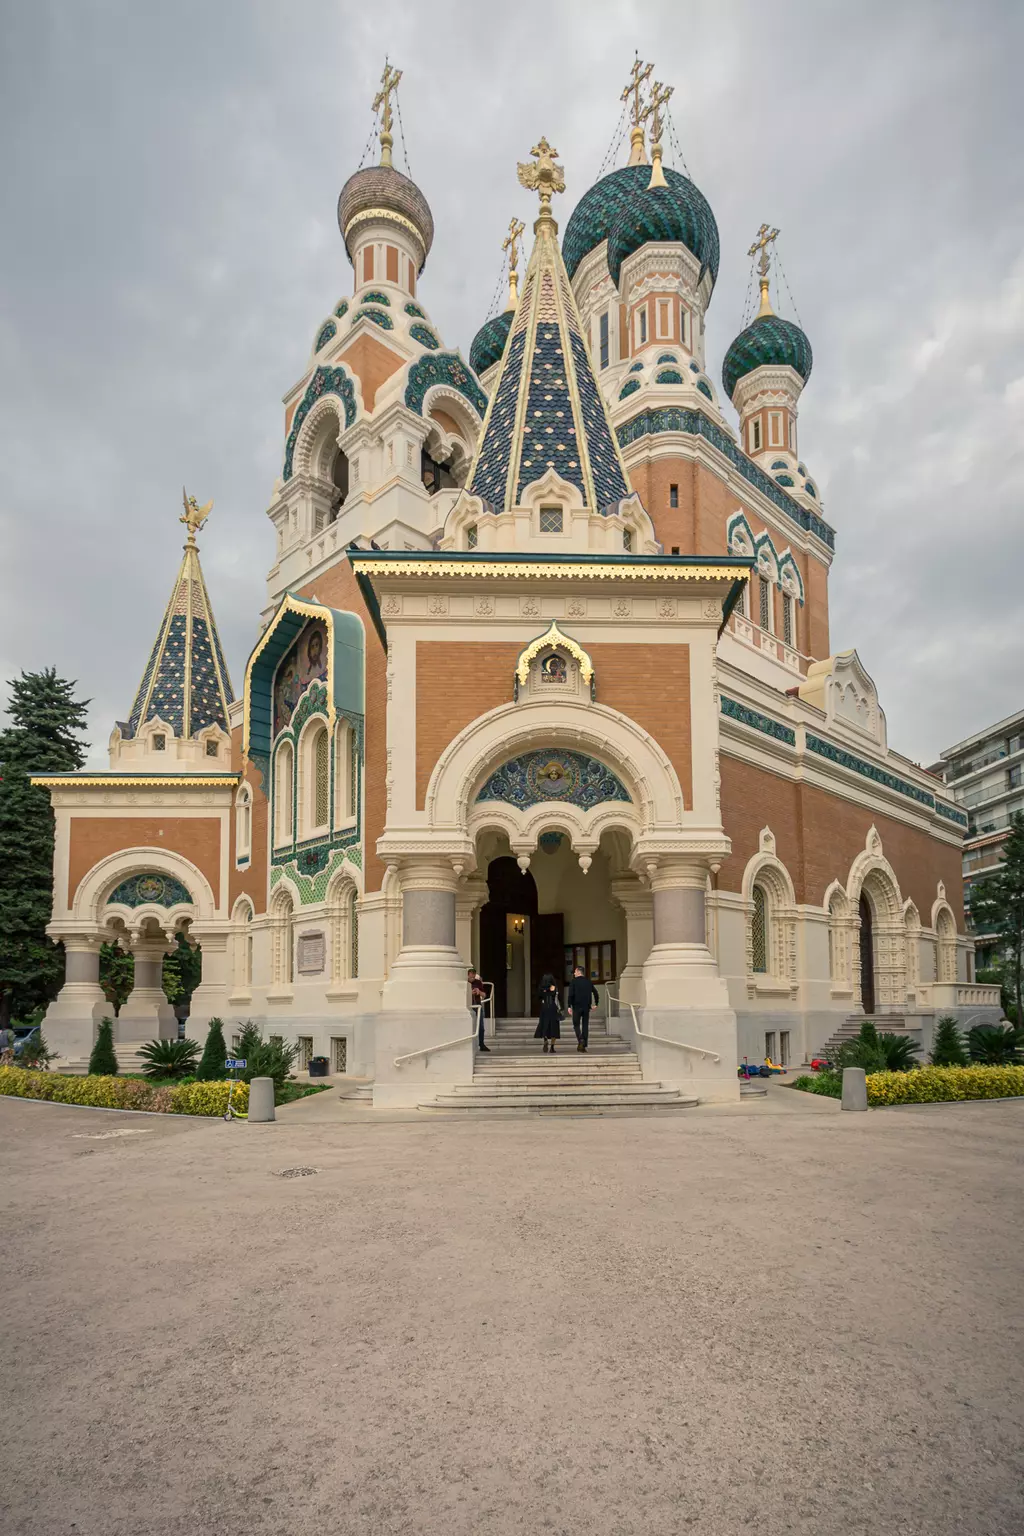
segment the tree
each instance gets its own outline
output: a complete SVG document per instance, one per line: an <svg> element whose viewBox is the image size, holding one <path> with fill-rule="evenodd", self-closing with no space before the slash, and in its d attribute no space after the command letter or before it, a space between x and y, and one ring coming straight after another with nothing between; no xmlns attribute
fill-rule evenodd
<svg viewBox="0 0 1024 1536"><path fill-rule="evenodd" d="M99 966L99 982L109 1003L113 1006L115 1019L132 992L134 984L134 957L131 953L122 951L116 943L103 942L100 949Z"/></svg>
<svg viewBox="0 0 1024 1536"><path fill-rule="evenodd" d="M938 1020L934 1037L930 1063L937 1066L964 1066L968 1064L968 1056L963 1037L960 1031L955 1017L947 1015Z"/></svg>
<svg viewBox="0 0 1024 1536"><path fill-rule="evenodd" d="M113 1025L111 1018L104 1018L100 1024L96 1040L90 1056L88 1069L89 1075L118 1075L119 1068L114 1048L112 1032Z"/></svg>
<svg viewBox="0 0 1024 1536"><path fill-rule="evenodd" d="M1017 1022L1022 1020L1022 983L1024 979L1024 812L1017 811L1010 819L1010 830L1004 853L1004 861L995 873L973 885L970 900L970 917L975 932L993 936L996 946L1005 954L1015 1005Z"/></svg>
<svg viewBox="0 0 1024 1536"><path fill-rule="evenodd" d="M226 1077L225 1062L227 1055L222 1023L219 1018L213 1017L210 1021L208 1033L200 1063L196 1073L197 1079L203 1081L221 1081Z"/></svg>
<svg viewBox="0 0 1024 1536"><path fill-rule="evenodd" d="M180 930L176 935L176 945L174 950L165 955L162 970L162 986L168 1001L174 1006L189 1005L195 989L199 986L202 975L202 961L200 945L191 946Z"/></svg>
<svg viewBox="0 0 1024 1536"><path fill-rule="evenodd" d="M63 950L46 936L45 929L52 913L54 822L47 789L30 785L32 774L70 772L83 766L86 752L79 733L85 731L88 702L74 698L75 683L59 677L52 667L37 673L25 672L9 683L8 724L0 733L0 1026L49 1002L63 982Z"/></svg>

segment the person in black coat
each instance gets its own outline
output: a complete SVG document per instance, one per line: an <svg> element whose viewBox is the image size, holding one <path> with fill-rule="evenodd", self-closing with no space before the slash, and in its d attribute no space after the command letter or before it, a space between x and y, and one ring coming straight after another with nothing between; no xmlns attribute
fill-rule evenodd
<svg viewBox="0 0 1024 1536"><path fill-rule="evenodd" d="M544 973L539 988L539 1021L534 1038L544 1038L544 1053L555 1053L555 1040L560 1038L560 1024L562 1013L557 983L552 973Z"/></svg>
<svg viewBox="0 0 1024 1536"><path fill-rule="evenodd" d="M599 1004L599 995L591 980L586 977L582 967L577 966L568 988L567 999L567 1007L571 1009L573 1026L577 1041L577 1050L586 1053L589 1042L589 1014L592 1004Z"/></svg>

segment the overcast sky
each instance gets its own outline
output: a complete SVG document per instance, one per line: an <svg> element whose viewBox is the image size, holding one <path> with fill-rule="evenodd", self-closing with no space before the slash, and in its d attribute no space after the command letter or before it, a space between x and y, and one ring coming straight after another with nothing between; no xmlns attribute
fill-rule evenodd
<svg viewBox="0 0 1024 1536"><path fill-rule="evenodd" d="M283 455L282 395L302 374L317 325L353 283L335 219L337 193L363 152L385 51L404 72L400 100L411 171L432 207L437 234L419 294L447 345L467 350L492 298L509 216L533 219L533 199L517 186L515 164L543 132L558 149L568 185L555 210L560 225L598 173L620 111L619 95L636 48L676 90L671 108L690 172L712 205L721 231L722 267L708 317L709 366L717 382L723 353L739 328L749 275L748 246L762 219L777 224L789 284L816 358L801 410L801 448L837 537L831 587L833 650L855 646L878 684L893 746L919 760L1024 705L1021 658L1024 614L1024 111L1021 88L1024 6L1017 0L714 0L527 0L516 9L476 0L0 0L0 218L0 512L3 540L0 677L53 664L92 699L93 765L102 766L112 721L127 714L181 554L180 485L216 506L202 538L203 564L236 689L255 635L274 543L265 511Z"/></svg>

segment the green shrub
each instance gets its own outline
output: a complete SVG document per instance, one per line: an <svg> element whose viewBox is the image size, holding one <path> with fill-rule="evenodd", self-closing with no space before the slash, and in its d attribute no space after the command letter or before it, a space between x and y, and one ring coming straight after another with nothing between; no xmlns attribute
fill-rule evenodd
<svg viewBox="0 0 1024 1536"><path fill-rule="evenodd" d="M116 1076L120 1070L114 1049L112 1034L112 1019L104 1018L100 1024L98 1034L91 1053L88 1068L89 1075L106 1076Z"/></svg>
<svg viewBox="0 0 1024 1536"><path fill-rule="evenodd" d="M841 1073L826 1069L814 1074L805 1074L795 1080L791 1086L800 1090L823 1096L841 1097L842 1087Z"/></svg>
<svg viewBox="0 0 1024 1536"><path fill-rule="evenodd" d="M272 1077L275 1083L275 1093L280 1089L293 1069L297 1053L297 1046L286 1044L282 1041L263 1041L258 1025L248 1020L241 1033L235 1055L239 1058L245 1059L247 1064L241 1073L241 1080L248 1083L255 1077Z"/></svg>
<svg viewBox="0 0 1024 1536"><path fill-rule="evenodd" d="M138 1052L145 1062L143 1070L148 1078L178 1078L194 1073L199 1052L198 1042L187 1039L160 1039L145 1043Z"/></svg>
<svg viewBox="0 0 1024 1536"><path fill-rule="evenodd" d="M230 1086L227 1082L185 1084L175 1087L164 1086L157 1088L139 1079L108 1076L64 1076L56 1073L26 1071L18 1067L0 1067L0 1095L115 1109L215 1116L224 1114ZM247 1109L248 1086L238 1083L231 1103L242 1113Z"/></svg>
<svg viewBox="0 0 1024 1536"><path fill-rule="evenodd" d="M223 1031L222 1021L215 1017L210 1020L208 1032L201 1060L196 1071L196 1078L201 1081L220 1081L224 1076L227 1053Z"/></svg>
<svg viewBox="0 0 1024 1536"><path fill-rule="evenodd" d="M878 1073L867 1076L868 1105L874 1107L897 1104L971 1100L1024 1096L1024 1065L994 1066L975 1065L966 1067L927 1066L905 1073Z"/></svg>
<svg viewBox="0 0 1024 1536"><path fill-rule="evenodd" d="M56 1053L47 1048L41 1029L35 1037L27 1037L23 1042L15 1060L19 1066L27 1069L46 1070L50 1061L54 1058Z"/></svg>
<svg viewBox="0 0 1024 1536"><path fill-rule="evenodd" d="M919 1045L908 1035L889 1032L879 1032L876 1037L881 1054L885 1062L885 1069L891 1071L907 1071L917 1066L916 1058L920 1049Z"/></svg>
<svg viewBox="0 0 1024 1536"><path fill-rule="evenodd" d="M980 1025L970 1029L968 1036L968 1046L972 1062L994 1065L1011 1064L1020 1060L1021 1036L1013 1026L988 1026Z"/></svg>
<svg viewBox="0 0 1024 1536"><path fill-rule="evenodd" d="M868 1074L880 1071L906 1071L917 1065L918 1045L910 1036L878 1031L874 1022L864 1021L857 1037L827 1051L826 1056L831 1071L840 1076L845 1067L860 1067Z"/></svg>
<svg viewBox="0 0 1024 1536"><path fill-rule="evenodd" d="M963 1037L955 1018L947 1015L939 1019L937 1023L930 1060L934 1066L967 1066L968 1056Z"/></svg>
<svg viewBox="0 0 1024 1536"><path fill-rule="evenodd" d="M227 1082L197 1082L163 1091L170 1095L170 1112L180 1114L223 1116L226 1111L231 1084ZM240 1113L246 1113L248 1106L249 1087L244 1081L235 1085L231 1099L232 1107Z"/></svg>

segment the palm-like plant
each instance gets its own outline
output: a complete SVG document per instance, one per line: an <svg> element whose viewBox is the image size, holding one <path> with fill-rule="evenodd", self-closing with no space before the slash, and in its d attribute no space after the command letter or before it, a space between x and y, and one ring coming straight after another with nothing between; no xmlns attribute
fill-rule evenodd
<svg viewBox="0 0 1024 1536"><path fill-rule="evenodd" d="M993 1065L1013 1064L1021 1059L1021 1034L1012 1026L988 1026L980 1025L972 1028L967 1036L971 1062Z"/></svg>
<svg viewBox="0 0 1024 1536"><path fill-rule="evenodd" d="M158 1039L141 1046L139 1053L145 1063L143 1070L146 1076L152 1078L176 1078L192 1074L195 1070L199 1052L198 1042L187 1039Z"/></svg>
<svg viewBox="0 0 1024 1536"><path fill-rule="evenodd" d="M919 1046L909 1035L887 1032L879 1032L877 1036L878 1047L885 1061L885 1070L896 1072L907 1072L919 1064L915 1059L919 1053Z"/></svg>

